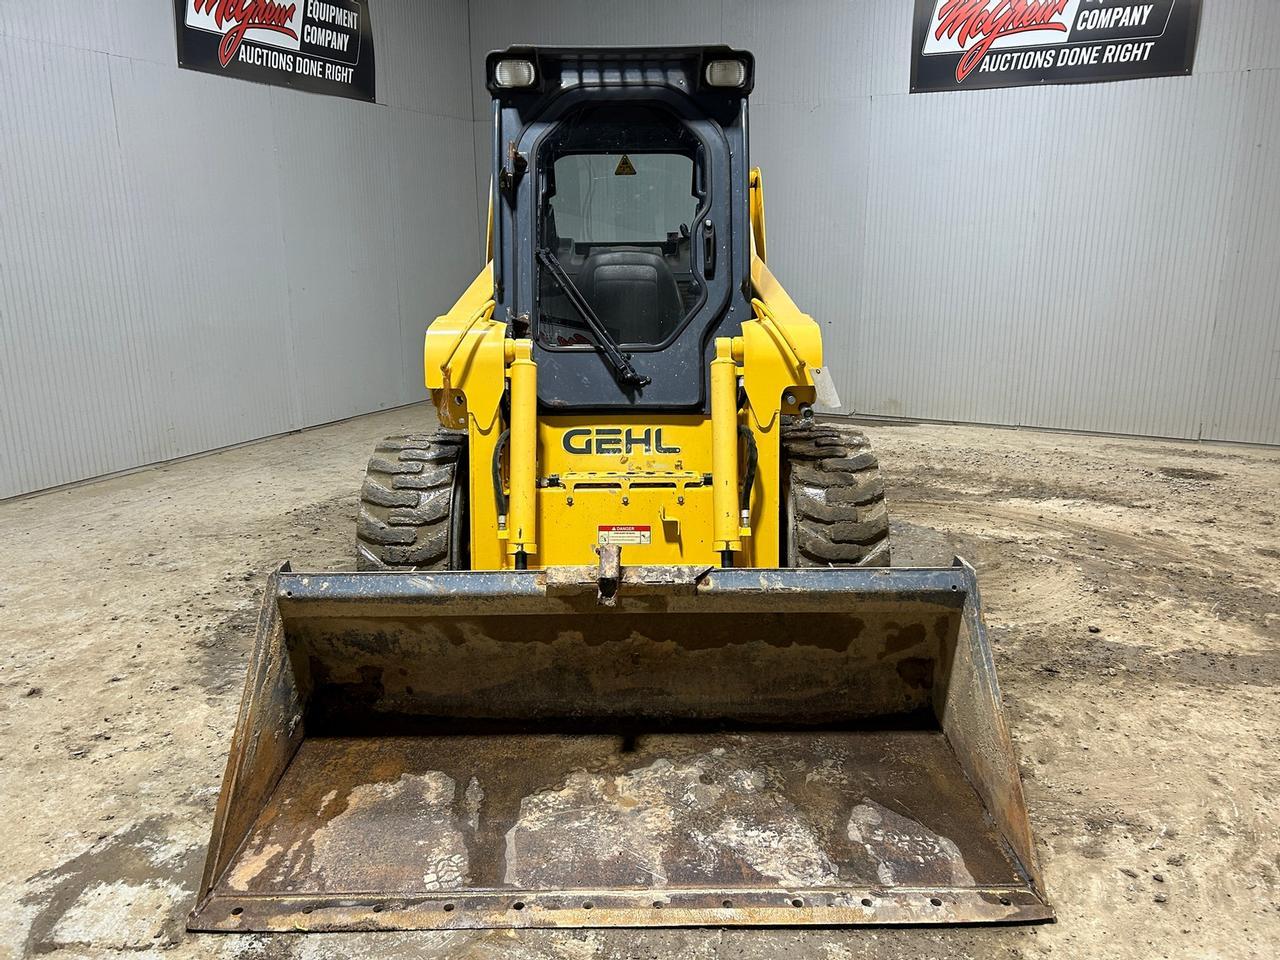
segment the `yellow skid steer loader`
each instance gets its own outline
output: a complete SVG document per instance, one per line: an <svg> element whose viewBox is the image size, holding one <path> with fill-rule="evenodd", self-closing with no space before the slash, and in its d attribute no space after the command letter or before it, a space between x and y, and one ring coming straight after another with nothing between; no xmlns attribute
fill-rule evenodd
<svg viewBox="0 0 1280 960"><path fill-rule="evenodd" d="M978 922L1050 919L972 567L891 568L883 485L866 437L839 422L815 421L812 409L828 392L819 326L795 305L767 268L762 181L747 163L747 104L755 66L749 53L722 47L651 49L512 48L487 57L495 152L487 266L425 338L425 374L443 430L388 439L378 446L362 486L355 573L276 572L267 589L192 929L217 931Z"/></svg>

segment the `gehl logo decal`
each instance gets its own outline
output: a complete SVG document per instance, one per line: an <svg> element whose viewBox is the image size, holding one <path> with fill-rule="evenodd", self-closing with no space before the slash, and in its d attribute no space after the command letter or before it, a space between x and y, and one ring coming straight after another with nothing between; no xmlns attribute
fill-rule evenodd
<svg viewBox="0 0 1280 960"><path fill-rule="evenodd" d="M663 444L662 428L646 428L642 430L617 428L574 428L563 433L562 442L564 449L571 454L594 454L605 455L637 452L667 454L679 453L682 449L677 446L667 446Z"/></svg>

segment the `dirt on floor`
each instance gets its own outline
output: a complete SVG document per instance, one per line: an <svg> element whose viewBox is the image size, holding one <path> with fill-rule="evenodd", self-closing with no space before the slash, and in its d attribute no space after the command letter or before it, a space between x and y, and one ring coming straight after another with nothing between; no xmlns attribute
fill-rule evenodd
<svg viewBox="0 0 1280 960"><path fill-rule="evenodd" d="M1056 923L1004 928L521 931L254 936L186 934L184 924L199 878L265 575L286 557L298 568L350 568L358 481L375 438L424 426L430 412L418 406L0 505L0 824L0 957L142 955L173 957L629 957L965 957L1264 958L1280 954L1280 450L949 426L868 425L889 481L896 565L946 564L956 552L975 563Z"/></svg>

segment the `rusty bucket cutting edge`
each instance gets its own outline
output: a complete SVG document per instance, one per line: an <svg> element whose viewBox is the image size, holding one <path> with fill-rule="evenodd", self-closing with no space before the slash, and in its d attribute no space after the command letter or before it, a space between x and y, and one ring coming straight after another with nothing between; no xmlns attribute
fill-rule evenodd
<svg viewBox="0 0 1280 960"><path fill-rule="evenodd" d="M624 567L615 607L598 605L593 570L425 573L295 573L284 567L270 578L191 930L232 931L726 925L805 925L1009 922L1051 920L971 568L959 560L950 568L765 570Z"/></svg>

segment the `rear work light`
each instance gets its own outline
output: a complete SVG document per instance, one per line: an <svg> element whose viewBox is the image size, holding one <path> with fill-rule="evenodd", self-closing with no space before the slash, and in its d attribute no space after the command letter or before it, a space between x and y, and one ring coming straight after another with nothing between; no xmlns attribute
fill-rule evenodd
<svg viewBox="0 0 1280 960"><path fill-rule="evenodd" d="M742 61L734 59L727 60L715 60L708 63L705 72L705 78L708 85L716 87L742 87L746 80L746 66Z"/></svg>
<svg viewBox="0 0 1280 960"><path fill-rule="evenodd" d="M494 70L494 80L496 85L503 88L516 88L533 86L535 79L535 69L532 61L515 59L506 59L497 61Z"/></svg>

